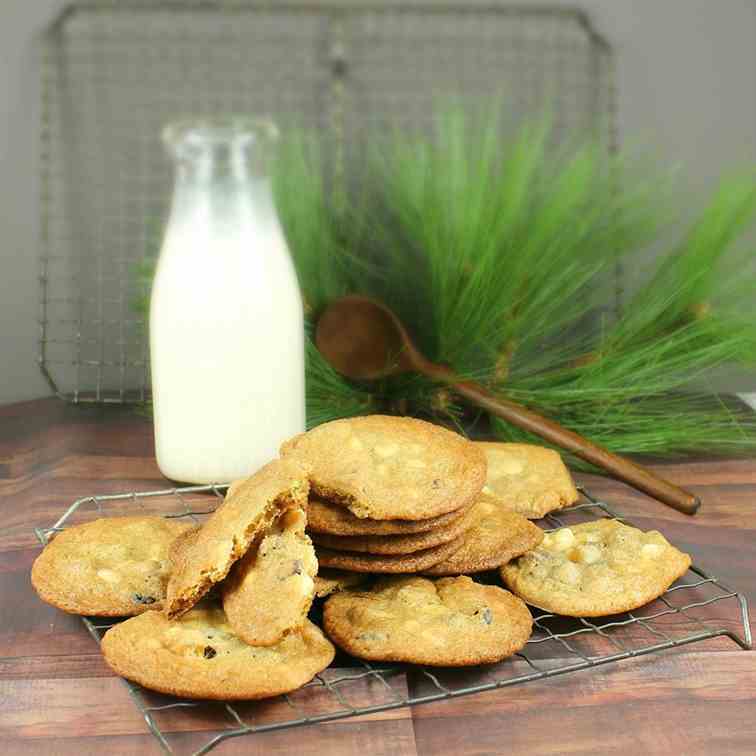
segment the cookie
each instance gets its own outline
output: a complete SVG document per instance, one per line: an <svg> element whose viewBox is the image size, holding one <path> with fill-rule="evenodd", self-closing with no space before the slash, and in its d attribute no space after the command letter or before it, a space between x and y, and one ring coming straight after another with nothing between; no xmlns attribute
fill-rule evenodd
<svg viewBox="0 0 756 756"><path fill-rule="evenodd" d="M363 592L349 590L330 596L324 607L324 627L328 635L337 645L353 655L367 660L405 662L436 666L463 666L497 662L515 653L524 646L531 634L532 618L525 604L515 596L499 587L478 584L468 577L444 578L436 581L416 576L381 578L371 590Z"/></svg>
<svg viewBox="0 0 756 756"><path fill-rule="evenodd" d="M195 538L201 527L200 525L194 525L191 521L183 520L189 524L189 527L176 537L171 543L168 550L168 558L172 569L179 565L182 558L187 547Z"/></svg>
<svg viewBox="0 0 756 756"><path fill-rule="evenodd" d="M553 450L533 445L513 443L475 442L486 456L488 468L485 492L493 495L508 507L530 519L538 519L550 512L573 504L579 497L569 472L558 453Z"/></svg>
<svg viewBox="0 0 756 756"><path fill-rule="evenodd" d="M315 586L315 595L319 598L324 598L338 591L359 585L368 579L368 575L361 573L320 568L314 580Z"/></svg>
<svg viewBox="0 0 756 756"><path fill-rule="evenodd" d="M445 527L426 532L404 535L354 536L337 536L315 533L311 534L315 544L334 550L343 551L359 552L379 555L396 555L409 554L446 543L457 538L473 525L475 519L470 508L465 516Z"/></svg>
<svg viewBox="0 0 756 756"><path fill-rule="evenodd" d="M429 575L456 575L480 572L498 567L538 545L543 537L543 531L524 517L507 509L494 499L483 495L471 510L472 526L464 533L461 547L449 557L433 566L422 571Z"/></svg>
<svg viewBox="0 0 756 756"><path fill-rule="evenodd" d="M250 645L268 646L278 643L284 635L301 627L305 621L314 597L314 578L319 568L312 543L305 533L306 512L300 508L291 508L282 514L264 535L258 546L253 546L232 568L227 579L221 585L222 603L229 623L237 636Z"/></svg>
<svg viewBox="0 0 756 756"><path fill-rule="evenodd" d="M384 520L404 519L413 520L435 517L471 504L484 485L486 470L485 456L479 448L458 434L424 421L403 417L373 415L337 420L321 425L284 443L281 450L283 456L302 460L312 468L311 482L314 493L332 502L344 505L357 517Z"/></svg>
<svg viewBox="0 0 756 756"><path fill-rule="evenodd" d="M690 557L674 547L657 531L644 532L611 519L600 519L547 533L539 547L501 568L502 578L510 589L530 604L548 611L570 616L585 617L603 616L633 610L657 598L678 578L683 575L691 564Z"/></svg>
<svg viewBox="0 0 756 756"><path fill-rule="evenodd" d="M162 607L170 570L169 549L175 538L191 527L191 523L179 520L145 516L104 518L68 528L56 535L35 561L31 573L31 581L40 598L65 612L94 616L129 616Z"/></svg>
<svg viewBox="0 0 756 756"><path fill-rule="evenodd" d="M315 548L319 564L325 567L330 567L358 572L381 573L412 573L427 569L449 557L462 546L463 538L461 535L453 541L407 555L377 555L352 552L342 552L320 547Z"/></svg>
<svg viewBox="0 0 756 756"><path fill-rule="evenodd" d="M292 459L273 461L233 489L182 550L183 555L173 570L167 587L166 612L170 618L175 618L188 610L217 583L224 579L235 562L244 555L256 537L267 530L276 517L289 507L305 508L309 492L308 469L300 463Z"/></svg>
<svg viewBox="0 0 756 756"><path fill-rule="evenodd" d="M375 520L356 517L346 507L310 496L307 512L308 520L308 528L310 532L344 536L373 535L405 535L425 532L450 525L461 518L469 507L460 508L436 517L419 520Z"/></svg>
<svg viewBox="0 0 756 756"><path fill-rule="evenodd" d="M250 646L237 637L220 608L203 603L185 614L179 620L171 621L162 613L150 612L112 627L103 637L102 650L106 661L116 673L152 690L181 697L223 700L238 700L266 698L292 691L302 686L330 664L334 656L334 647L316 626L307 621L301 629L287 635L277 645L262 647Z"/></svg>

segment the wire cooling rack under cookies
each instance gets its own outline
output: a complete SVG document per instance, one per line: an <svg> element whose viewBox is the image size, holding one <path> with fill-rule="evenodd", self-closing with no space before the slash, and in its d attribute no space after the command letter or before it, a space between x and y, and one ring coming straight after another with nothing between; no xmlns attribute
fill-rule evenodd
<svg viewBox="0 0 756 756"><path fill-rule="evenodd" d="M746 599L694 564L689 571L658 599L635 611L603 618L568 618L530 608L534 613L534 631L524 650L495 665L450 669L401 664L373 664L339 653L332 665L296 692L263 701L229 703L188 700L154 693L124 679L132 699L165 752L203 754L229 738L354 717L516 685L719 637L726 637L745 650L752 646ZM87 497L76 500L52 527L35 531L44 545L54 533L98 517L134 514L155 514L201 522L223 498L226 487L213 485ZM628 521L583 489L579 504L546 517L541 523L548 529L572 525L602 516ZM83 617L84 624L97 642L117 620Z"/></svg>

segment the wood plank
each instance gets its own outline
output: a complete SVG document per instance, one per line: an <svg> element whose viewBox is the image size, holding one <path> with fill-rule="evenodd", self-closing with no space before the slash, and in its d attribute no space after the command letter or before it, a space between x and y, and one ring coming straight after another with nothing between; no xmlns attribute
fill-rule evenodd
<svg viewBox="0 0 756 756"><path fill-rule="evenodd" d="M593 754L597 753L696 754L753 754L756 739L756 654L738 652L711 654L694 652L669 656L659 655L630 660L612 667L598 668L513 688L417 707L413 713L420 754L446 752L459 754L503 752L542 754Z"/></svg>
<svg viewBox="0 0 756 756"><path fill-rule="evenodd" d="M73 679L0 681L0 735L4 740L36 742L39 752L30 747L28 753L40 752L50 748L50 741L66 745L65 753L83 747L89 752L95 742L117 743L123 741L123 736L144 734L148 729L120 680L116 679ZM322 753L347 754L363 749L369 754L416 754L411 711L405 708L304 729L300 728L251 736L232 741L223 747L223 752L289 753L294 746L298 752L310 754ZM204 705L188 714L182 709L177 717L171 712L154 712L156 722L177 752L186 753L205 744L213 736L234 729L238 726L221 704ZM292 710L285 705L284 714L268 718L269 723L292 717ZM262 708L262 704L247 704L248 708ZM235 704L236 708L243 709L244 704Z"/></svg>

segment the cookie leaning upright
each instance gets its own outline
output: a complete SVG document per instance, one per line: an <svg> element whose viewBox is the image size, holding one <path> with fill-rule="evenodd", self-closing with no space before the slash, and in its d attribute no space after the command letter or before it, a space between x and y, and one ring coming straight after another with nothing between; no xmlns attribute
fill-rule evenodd
<svg viewBox="0 0 756 756"><path fill-rule="evenodd" d="M150 609L159 609L166 593L166 586L171 569L170 548L175 539L192 527L188 523L166 518L145 516L104 518L65 529L47 545L32 567L31 581L40 598L65 612L94 616L127 616L139 614Z"/></svg>
<svg viewBox="0 0 756 756"><path fill-rule="evenodd" d="M195 537L185 540L168 585L165 613L171 618L178 617L192 607L215 584L224 579L235 562L244 555L256 537L269 528L278 515L290 507L305 508L309 492L308 468L297 460L274 460L246 480L234 486L223 502L196 533Z"/></svg>
<svg viewBox="0 0 756 756"><path fill-rule="evenodd" d="M284 457L302 460L311 467L311 482L314 493L336 503L342 504L358 517L379 520L420 520L438 516L468 506L480 492L485 482L486 464L484 454L476 445L453 432L424 421L403 417L373 415L339 420L324 424L283 444L281 452Z"/></svg>
<svg viewBox="0 0 756 756"><path fill-rule="evenodd" d="M302 508L292 507L281 515L263 536L259 546L253 546L233 567L228 577L221 585L223 607L229 622L237 636L250 645L267 646L277 643L286 635L303 627L315 594L314 579L318 571L318 564L312 543L305 533L306 516Z"/></svg>

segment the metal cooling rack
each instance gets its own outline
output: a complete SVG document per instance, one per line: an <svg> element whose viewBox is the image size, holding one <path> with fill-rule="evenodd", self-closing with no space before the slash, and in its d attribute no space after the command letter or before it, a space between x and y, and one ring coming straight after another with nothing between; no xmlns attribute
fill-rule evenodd
<svg viewBox="0 0 756 756"><path fill-rule="evenodd" d="M372 664L339 653L331 667L295 692L269 700L228 704L186 700L151 692L123 679L146 724L166 753L203 754L230 738L359 716L517 685L724 636L744 649L751 649L752 641L746 599L694 564L685 576L653 602L633 612L602 618L567 618L534 609L534 631L524 650L498 664L459 669L429 668L414 665ZM35 530L42 545L63 528L102 516L141 513L201 520L214 510L228 486L213 485L87 497L75 501L52 527ZM582 501L577 505L546 517L543 522L548 530L603 516L628 521L581 488ZM116 621L82 617L85 626L97 642Z"/></svg>
<svg viewBox="0 0 756 756"><path fill-rule="evenodd" d="M613 61L610 47L578 8L516 7L503 0L415 0L411 3L389 0L142 0L78 0L69 4L47 31L41 51L39 365L54 394L74 402L126 402L147 400L150 386L148 341L143 315L132 306L147 292L135 269L157 255L174 171L159 140L162 126L176 118L213 116L220 112L268 114L284 127L293 123L322 134L330 149L326 168L336 183L357 172L369 133L393 128L427 131L439 102L458 97L471 109L490 106L491 97L500 95L506 107L502 120L512 126L550 106L556 134L602 133L612 148L617 142Z"/></svg>

